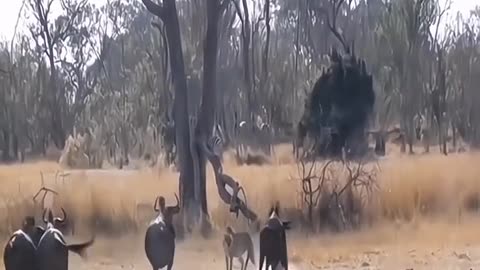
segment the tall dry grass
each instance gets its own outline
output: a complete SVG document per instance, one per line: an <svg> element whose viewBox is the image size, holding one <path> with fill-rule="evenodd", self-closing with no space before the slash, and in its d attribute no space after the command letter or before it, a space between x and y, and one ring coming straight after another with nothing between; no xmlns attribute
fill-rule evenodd
<svg viewBox="0 0 480 270"><path fill-rule="evenodd" d="M152 204L156 196L161 195L165 196L169 205L175 203L174 194L178 189L178 174L167 170L162 171L147 169L138 171L110 170L68 171L69 175L63 180L54 177L61 168L54 162L37 162L24 164L0 166L0 179L1 183L0 200L0 235L5 237L18 228L25 215L35 213L39 218L42 213L34 209L32 197L42 184L40 173L44 175L44 184L60 192L54 205L65 207L76 228L91 229L106 233L115 233L133 231L142 227L154 215ZM374 216L377 222L405 220L410 221L426 216L435 216L458 222L465 210L475 210L480 192L480 166L477 166L480 154L472 153L450 155L446 157L434 154L428 155L394 157L380 161L381 170L377 179L380 189L372 195L376 203L370 205L369 213ZM271 165L257 166L236 166L227 156L224 171L231 175L246 188L248 203L261 218L265 217L272 202L280 200L284 208L295 208L300 206L299 183L297 176L297 169L286 147L279 147ZM218 196L210 167L207 175L208 200L212 222L219 227L236 222Z"/></svg>

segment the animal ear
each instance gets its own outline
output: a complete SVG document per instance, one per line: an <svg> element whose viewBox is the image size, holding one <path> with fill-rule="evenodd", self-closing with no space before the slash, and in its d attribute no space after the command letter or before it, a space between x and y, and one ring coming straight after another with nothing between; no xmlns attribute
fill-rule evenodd
<svg viewBox="0 0 480 270"><path fill-rule="evenodd" d="M278 200L275 205L275 211L278 216L279 216L280 212L279 214L280 204Z"/></svg>
<svg viewBox="0 0 480 270"><path fill-rule="evenodd" d="M274 211L275 210L273 206L269 209L268 215L271 216Z"/></svg>
<svg viewBox="0 0 480 270"><path fill-rule="evenodd" d="M159 198L158 196L155 200L153 208L155 212L158 212L159 211L158 204Z"/></svg>
<svg viewBox="0 0 480 270"><path fill-rule="evenodd" d="M42 215L42 221L43 219L44 223L48 223L48 220L46 218L46 213L47 209L44 209Z"/></svg>

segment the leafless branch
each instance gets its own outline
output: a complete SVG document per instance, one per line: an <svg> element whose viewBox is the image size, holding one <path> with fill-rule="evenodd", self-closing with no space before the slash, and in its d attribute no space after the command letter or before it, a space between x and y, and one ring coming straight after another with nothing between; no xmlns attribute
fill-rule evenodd
<svg viewBox="0 0 480 270"><path fill-rule="evenodd" d="M341 9L342 4L344 4L345 0L330 0L329 3L331 7L330 11L324 7L317 7L313 6L312 2L310 0L309 3L310 9L317 12L317 13L321 14L326 17L327 26L332 33L342 45L345 51L349 53L349 47L343 35L338 31L337 26L337 21L338 15Z"/></svg>

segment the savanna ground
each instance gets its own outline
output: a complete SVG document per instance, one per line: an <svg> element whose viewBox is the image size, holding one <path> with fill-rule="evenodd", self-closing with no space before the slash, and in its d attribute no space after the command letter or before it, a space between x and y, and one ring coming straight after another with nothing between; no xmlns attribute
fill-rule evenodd
<svg viewBox="0 0 480 270"><path fill-rule="evenodd" d="M369 211L374 218L372 224L358 231L338 234L328 233L311 234L301 230L293 230L287 234L290 269L474 269L480 266L480 216L473 209L480 192L480 170L478 153L466 153L443 156L436 153L410 156L390 154L386 159L379 161L381 170L377 176L380 189L372 195L376 202ZM0 234L3 246L10 233L17 229L23 217L34 212L32 197L42 184L42 172L44 185L55 188L60 194L54 204L66 207L70 218L75 219L75 235L66 237L71 242L85 240L91 236L91 224L96 223L96 240L85 261L74 254L70 255L72 269L150 269L143 247L145 224L153 217L152 202L160 194L165 196L169 205L175 203L173 193L178 189L177 174L167 169L144 169L139 171L109 170L70 171L64 179L54 175L62 169L54 162L38 161L19 165L0 166L1 191ZM265 216L272 201L280 200L283 207L299 207L298 193L299 187L297 168L288 153L290 148L282 145L276 149L276 157L271 165L257 166L236 166L226 158L225 171L235 177L246 189L249 205L261 216ZM227 206L220 202L209 168L208 189L211 219L218 232L207 240L195 235L178 241L174 269L225 269L220 237L226 223L238 228L244 218L235 219L228 212ZM254 236L256 256L258 262L258 236Z"/></svg>

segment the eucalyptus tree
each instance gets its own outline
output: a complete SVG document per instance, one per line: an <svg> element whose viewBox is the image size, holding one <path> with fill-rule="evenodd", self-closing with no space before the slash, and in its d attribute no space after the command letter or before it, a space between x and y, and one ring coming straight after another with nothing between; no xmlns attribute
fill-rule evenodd
<svg viewBox="0 0 480 270"><path fill-rule="evenodd" d="M59 0L62 7L62 14L56 18L52 18L52 6L55 0L30 0L29 4L31 13L35 19L34 23L30 23L29 27L32 37L35 42L35 49L43 54L47 58L50 71L49 84L49 91L44 94L45 101L49 110L49 125L51 137L54 143L58 148L63 149L65 142L66 135L69 130L66 126L68 122L65 117L69 112L67 96L63 87L59 85L57 67L56 63L60 59L61 53L61 44L78 32L77 26L78 18L82 17L87 2L86 0Z"/></svg>

